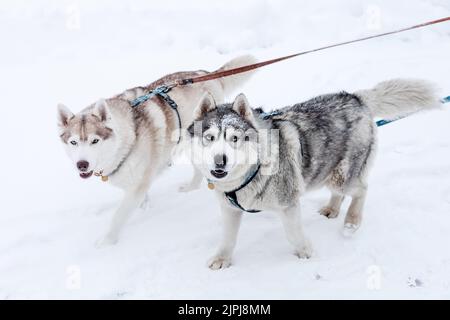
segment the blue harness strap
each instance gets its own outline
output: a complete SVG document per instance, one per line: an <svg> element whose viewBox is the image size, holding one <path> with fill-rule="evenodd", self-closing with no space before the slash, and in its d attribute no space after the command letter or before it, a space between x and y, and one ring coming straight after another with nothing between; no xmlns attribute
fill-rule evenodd
<svg viewBox="0 0 450 320"><path fill-rule="evenodd" d="M181 139L182 130L181 118L178 110L178 106L174 100L169 97L168 93L172 90L173 86L159 86L148 93L135 99L130 102L131 107L134 108L147 101L155 96L160 96L175 112L177 116L179 129L180 132L177 144L180 143Z"/></svg>
<svg viewBox="0 0 450 320"><path fill-rule="evenodd" d="M402 119L400 118L393 120L384 120L384 119L376 121L377 128L378 127L380 127L393 122Z"/></svg>
<svg viewBox="0 0 450 320"><path fill-rule="evenodd" d="M376 125L379 127L383 126L387 124L391 123L404 118L407 117L407 116L403 117L400 117L396 119L388 120L383 120L385 119L379 120L376 123ZM448 103L450 103L450 96L448 96L443 98L439 101L443 104Z"/></svg>

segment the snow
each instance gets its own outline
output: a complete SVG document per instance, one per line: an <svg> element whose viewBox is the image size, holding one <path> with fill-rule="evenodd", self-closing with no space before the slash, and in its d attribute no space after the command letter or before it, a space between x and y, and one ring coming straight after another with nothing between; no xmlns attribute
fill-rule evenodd
<svg viewBox="0 0 450 320"><path fill-rule="evenodd" d="M343 213L337 220L328 220L316 213L329 196L325 189L306 195L302 203L304 227L314 246L314 257L302 262L294 256L277 217L271 212L245 215L240 233L232 268L213 272L206 267L206 260L214 253L221 229L218 204L204 182L200 190L185 194L177 192L178 186L190 178L192 168L182 161L161 176L149 191L150 209L136 211L127 225L117 245L99 250L94 247L95 241L103 235L114 210L120 200L121 192L95 179L81 180L63 151L56 131L56 103L63 102L76 111L99 98L111 96L127 88L148 83L167 73L198 68L212 70L239 54L252 53L261 60L418 23L450 15L450 3L444 0L412 1L373 0L369 2L354 0L278 1L165 1L164 5L151 1L59 1L53 0L29 1L3 0L0 5L0 35L3 45L0 53L2 98L0 136L3 151L0 160L1 197L0 208L0 299L33 298L173 299L312 298L450 298L450 251L448 247L450 231L450 109L416 115L379 129L379 152L371 176L363 226L353 239L342 237ZM252 104L268 110L301 101L315 95L341 90L353 90L370 87L380 81L396 77L413 77L431 80L441 87L443 95L450 95L450 23L304 56L263 69L242 89Z"/></svg>

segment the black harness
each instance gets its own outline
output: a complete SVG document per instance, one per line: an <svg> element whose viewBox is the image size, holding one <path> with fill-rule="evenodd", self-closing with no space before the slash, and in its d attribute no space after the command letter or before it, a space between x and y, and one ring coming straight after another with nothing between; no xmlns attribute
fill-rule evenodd
<svg viewBox="0 0 450 320"><path fill-rule="evenodd" d="M238 201L237 198L236 192L240 191L248 185L258 173L260 169L261 165L259 163L255 171L249 176L248 177L242 185L235 189L231 191L227 192L224 192L225 196L232 205L241 210L250 213L256 213L262 211L260 210L246 209L241 206Z"/></svg>

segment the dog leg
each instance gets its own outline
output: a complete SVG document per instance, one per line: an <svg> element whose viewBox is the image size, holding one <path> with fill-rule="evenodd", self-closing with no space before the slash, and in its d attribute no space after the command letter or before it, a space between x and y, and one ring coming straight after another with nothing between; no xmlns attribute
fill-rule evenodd
<svg viewBox="0 0 450 320"><path fill-rule="evenodd" d="M344 197L345 196L334 193L332 193L332 195L328 204L319 210L319 213L324 216L328 218L334 218L338 217L340 210L340 208L344 199Z"/></svg>
<svg viewBox="0 0 450 320"><path fill-rule="evenodd" d="M306 259L311 257L312 253L312 249L308 239L304 235L301 224L300 217L300 209L299 205L294 205L280 212L280 216L283 226L285 230L288 241L294 246L296 255L302 259Z"/></svg>
<svg viewBox="0 0 450 320"><path fill-rule="evenodd" d="M140 192L136 193L135 191L131 192L126 192L121 204L115 213L112 220L108 231L105 237L96 242L96 247L102 247L116 244L118 240L120 232L123 226L128 219L131 213L136 209L137 209L144 199L146 194L145 191Z"/></svg>
<svg viewBox="0 0 450 320"><path fill-rule="evenodd" d="M216 270L226 268L231 265L231 260L233 251L236 244L237 235L239 230L240 225L242 216L242 212L230 208L227 206L223 205L221 206L223 225L223 229L222 240L218 250L215 256L209 260L208 265L210 269Z"/></svg>
<svg viewBox="0 0 450 320"><path fill-rule="evenodd" d="M200 185L203 179L203 176L199 170L194 166L194 173L192 178L190 182L184 184L179 187L179 192L188 192L199 189L200 187Z"/></svg>
<svg viewBox="0 0 450 320"><path fill-rule="evenodd" d="M125 194L121 203L114 215L110 225L109 230L104 238L100 239L96 244L97 247L101 247L116 244L118 240L121 229L128 219L131 213L139 207L145 199L148 189L150 185L151 178L153 174L151 165L149 165L144 172L143 177L139 184L127 190L125 190Z"/></svg>
<svg viewBox="0 0 450 320"><path fill-rule="evenodd" d="M361 224L362 218L362 212L366 196L366 191L365 189L358 194L352 197L352 201L346 215L344 225L344 230L343 232L344 236L351 236L357 231Z"/></svg>

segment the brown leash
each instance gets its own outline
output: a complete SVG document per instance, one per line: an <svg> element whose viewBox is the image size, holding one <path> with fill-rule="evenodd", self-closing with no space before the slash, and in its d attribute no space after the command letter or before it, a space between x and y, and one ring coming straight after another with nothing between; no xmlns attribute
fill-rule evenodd
<svg viewBox="0 0 450 320"><path fill-rule="evenodd" d="M443 18L430 21L416 25L396 30L360 38L352 40L333 44L285 56L261 62L244 66L222 71L218 71L207 74L207 75L184 79L179 80L174 83L167 85L167 87L171 88L217 79L250 71L258 68L306 54L320 51L332 48L354 43L385 36L399 33L428 26L445 22L450 20L450 16Z"/></svg>
<svg viewBox="0 0 450 320"><path fill-rule="evenodd" d="M445 22L450 20L450 17L443 18L396 30L347 41L333 44L318 48L297 53L257 63L231 69L222 71L218 71L202 76L177 80L176 82L169 84L163 85L151 91L147 94L136 99L130 102L132 107L136 107L156 95L160 96L174 109L178 116L180 131L181 133L181 120L178 112L177 105L167 94L173 88L180 86L185 86L191 84L207 81L238 74L246 72L285 60L310 53L345 45L385 36L403 32ZM95 176L101 177L102 181L107 182L109 177L103 175L103 169L99 172L94 173ZM376 125L383 125L390 122L383 120L379 120L385 122ZM121 164L113 171L112 175L120 168Z"/></svg>

